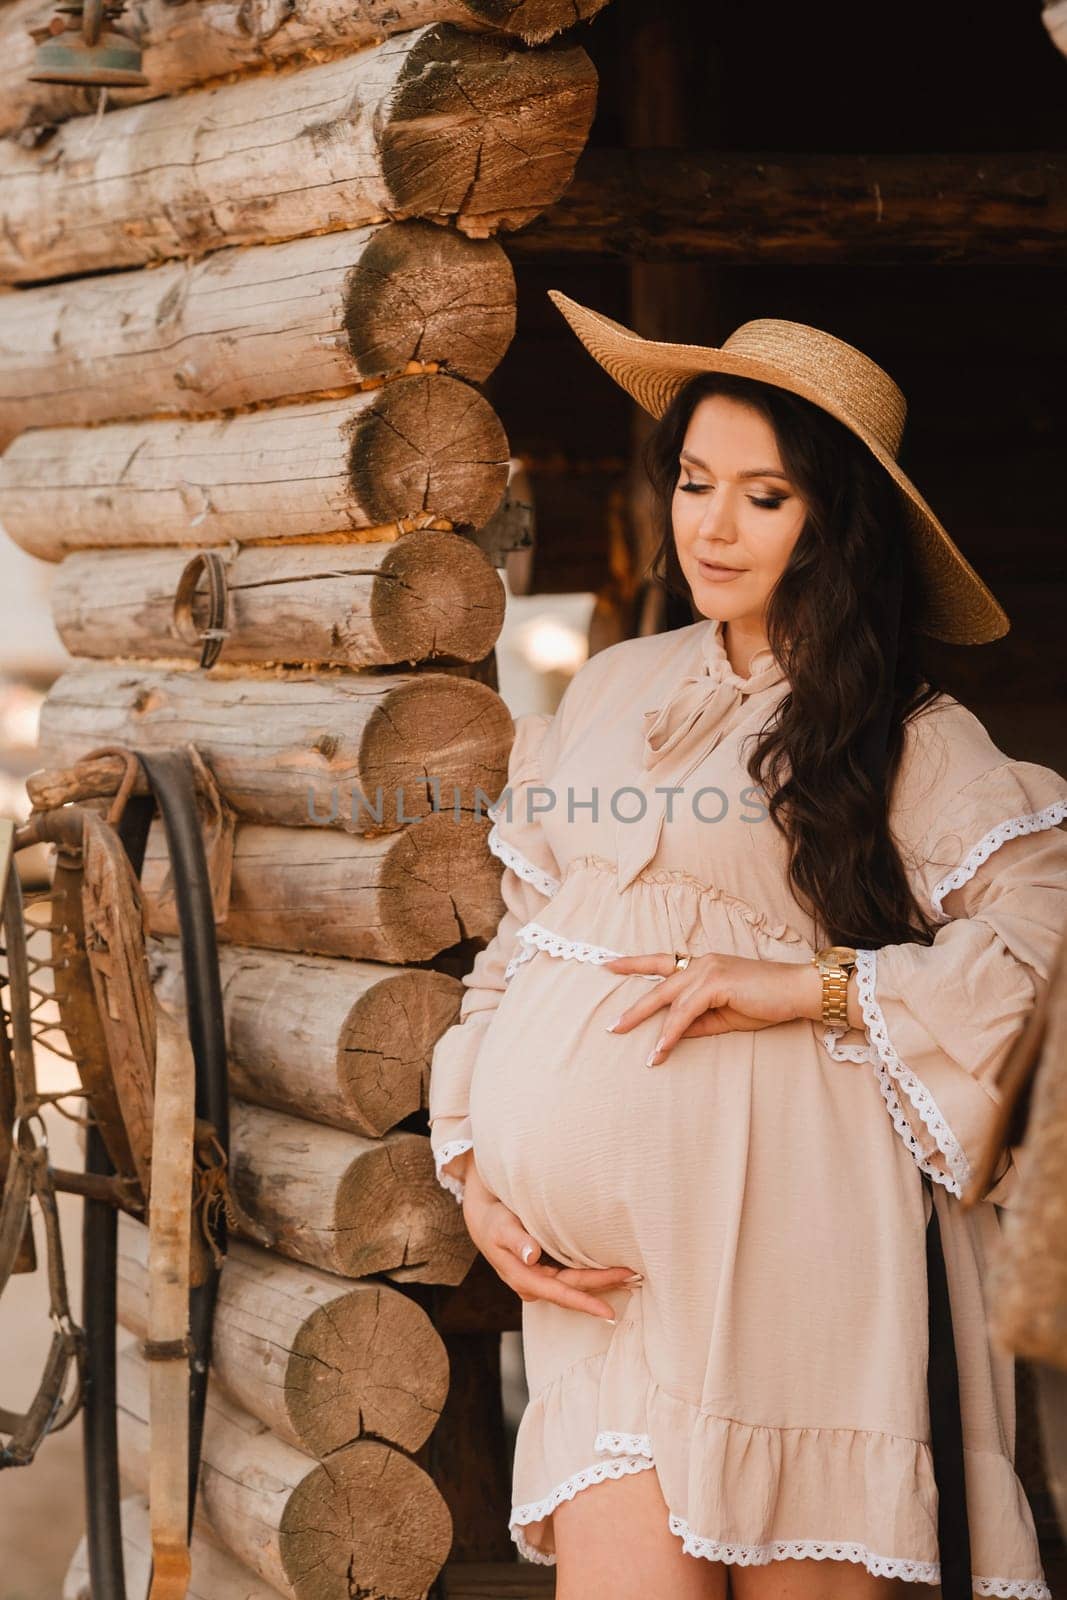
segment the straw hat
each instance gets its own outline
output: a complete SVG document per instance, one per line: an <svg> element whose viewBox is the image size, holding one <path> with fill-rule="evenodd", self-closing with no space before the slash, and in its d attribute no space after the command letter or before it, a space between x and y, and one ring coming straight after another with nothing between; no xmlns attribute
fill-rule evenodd
<svg viewBox="0 0 1067 1600"><path fill-rule="evenodd" d="M661 416L675 393L695 373L718 371L759 380L790 391L824 409L853 431L889 473L900 491L914 544L921 583L921 600L916 626L923 632L949 643L967 644L986 642L1003 636L1011 626L1007 615L896 461L906 417L906 401L900 389L878 365L854 347L812 326L778 319L760 319L742 324L718 348L647 340L616 321L554 289L547 292L585 347L617 383L655 417Z"/></svg>

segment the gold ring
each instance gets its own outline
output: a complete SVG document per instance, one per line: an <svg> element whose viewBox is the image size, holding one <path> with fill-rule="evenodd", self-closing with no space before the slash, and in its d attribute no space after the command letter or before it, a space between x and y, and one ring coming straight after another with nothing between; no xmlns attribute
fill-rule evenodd
<svg viewBox="0 0 1067 1600"><path fill-rule="evenodd" d="M685 970L690 963L692 955L675 952L675 971Z"/></svg>

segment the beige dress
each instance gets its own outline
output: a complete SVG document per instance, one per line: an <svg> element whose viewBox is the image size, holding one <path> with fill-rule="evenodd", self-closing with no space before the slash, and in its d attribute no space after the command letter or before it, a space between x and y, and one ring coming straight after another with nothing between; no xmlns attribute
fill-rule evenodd
<svg viewBox="0 0 1067 1600"><path fill-rule="evenodd" d="M755 732L788 687L769 650L756 656L746 679L731 671L718 622L702 621L669 633L624 641L593 656L573 678L556 713L521 716L489 843L504 864L500 929L466 976L460 1019L437 1041L430 1077L431 1135L440 1181L461 1197L449 1160L472 1146L483 1178L549 1254L568 1265L632 1266L645 1282L608 1292L617 1324L540 1300L523 1302L523 1340L530 1398L517 1435L510 1532L524 1555L554 1562L553 1509L589 1485L633 1471L656 1470L674 1532L692 1557L748 1565L789 1558L849 1560L877 1574L937 1584L936 1501L928 1417L924 1172L930 1174L944 1242L960 1372L974 1587L980 1595L1047 1597L1030 1509L1014 1471L1013 1361L989 1341L983 1297L985 1269L1000 1227L992 1200L964 1213L957 1199L995 1107L991 1076L1045 981L1067 909L1067 781L1052 769L1004 756L975 716L947 695L911 721L890 821L921 903L942 923L932 945L896 944L861 955L858 982L866 1028L841 1031L805 1020L681 1041L654 1071L643 1065L660 1031L662 1011L622 1036L604 1030L658 978L607 971L611 956L675 950L805 962L824 940L787 885L785 844L743 767L742 736ZM994 1201L1009 1204L1015 1169L994 1190Z"/></svg>

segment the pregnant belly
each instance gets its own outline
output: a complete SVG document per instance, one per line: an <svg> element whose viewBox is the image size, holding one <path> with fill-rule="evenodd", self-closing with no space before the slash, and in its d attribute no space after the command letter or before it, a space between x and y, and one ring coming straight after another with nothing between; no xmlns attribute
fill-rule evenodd
<svg viewBox="0 0 1067 1600"><path fill-rule="evenodd" d="M708 1201L705 1185L716 1168L712 1149L728 1128L743 1129L747 1114L751 1036L734 1035L678 1041L665 1065L650 1070L643 1064L660 1033L665 1012L661 1009L623 1035L608 1034L607 1023L647 993L652 978L611 973L593 963L561 962L540 951L514 976L482 1040L469 1093L472 1135L478 1166L486 1182L545 1249L566 1265L642 1267L644 1245L684 1226L692 1208Z"/></svg>

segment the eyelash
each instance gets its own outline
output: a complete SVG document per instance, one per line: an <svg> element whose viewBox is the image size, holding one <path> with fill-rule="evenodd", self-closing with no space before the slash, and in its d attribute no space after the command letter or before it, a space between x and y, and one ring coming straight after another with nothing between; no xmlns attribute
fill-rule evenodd
<svg viewBox="0 0 1067 1600"><path fill-rule="evenodd" d="M786 497L772 498L761 498L749 496L751 503L765 509L776 510L783 504ZM680 491L691 493L703 493L708 486L687 483L679 485Z"/></svg>

